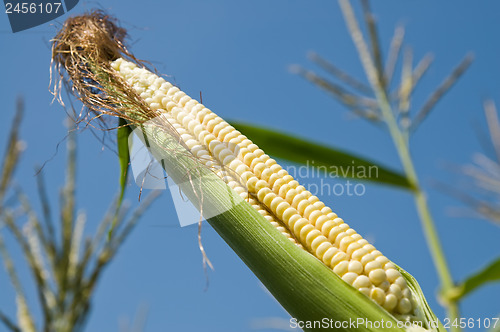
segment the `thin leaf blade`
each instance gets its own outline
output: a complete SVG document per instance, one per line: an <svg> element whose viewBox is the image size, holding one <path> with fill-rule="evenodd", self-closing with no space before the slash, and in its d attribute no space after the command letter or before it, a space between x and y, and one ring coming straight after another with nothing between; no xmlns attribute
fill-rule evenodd
<svg viewBox="0 0 500 332"><path fill-rule="evenodd" d="M466 296L478 288L483 286L488 283L500 281L500 257L495 260L482 269L476 273L467 278L467 279L451 290L445 295L445 299L456 301Z"/></svg>
<svg viewBox="0 0 500 332"><path fill-rule="evenodd" d="M125 119L119 118L119 127L117 130L117 143L118 153L120 168L120 175L119 179L120 187L120 193L118 205L120 206L123 200L124 195L128 176L130 155L129 156L129 151L128 140L131 130Z"/></svg>
<svg viewBox="0 0 500 332"><path fill-rule="evenodd" d="M128 177L130 156L128 141L129 136L132 131L125 119L119 118L117 133L117 141L118 157L120 168L120 173L119 180L120 190L118 199L116 207L115 217L109 230L108 235L108 239L110 239L116 225L119 212L121 208L123 201Z"/></svg>

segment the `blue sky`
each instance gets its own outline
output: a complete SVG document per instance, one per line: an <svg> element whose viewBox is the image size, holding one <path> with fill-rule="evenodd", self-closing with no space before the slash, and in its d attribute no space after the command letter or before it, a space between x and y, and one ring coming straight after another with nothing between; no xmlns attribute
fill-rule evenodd
<svg viewBox="0 0 500 332"><path fill-rule="evenodd" d="M328 95L287 70L292 63L320 71L306 59L307 52L314 50L358 78L365 78L336 1L326 1L141 1L82 1L70 14L77 14L96 7L115 15L129 31L131 50L139 58L147 60L191 96L196 97L202 92L204 104L223 117L269 126L364 155L397 169L401 168L388 133L354 118ZM487 222L469 217L455 218L449 209L460 205L431 185L437 180L453 184L458 177L450 172L449 164L465 164L481 149L475 128L486 128L481 104L484 98L492 98L500 104L500 45L497 34L500 27L500 6L498 2L445 1L381 1L374 5L384 46L388 47L395 25L402 23L406 28L406 42L413 47L416 60L431 51L436 60L416 93L414 105L416 109L467 52L473 51L475 60L469 71L437 107L411 140L413 158L427 193L454 279L459 281L500 254L499 228ZM143 218L101 280L87 327L87 331L117 331L121 319L131 319L142 306L147 306L146 331L252 331L256 324L268 318L288 319L287 314L218 235L206 225L203 242L216 270L209 273L210 285L206 291L201 256L197 246L196 227L179 227L169 193L165 193ZM17 95L25 96L26 112L21 134L28 145L17 173L17 181L35 199L34 166L50 159L44 168L53 203L57 204L59 188L63 181L64 149L55 150L65 136L64 109L53 101L49 89L50 40L66 17L24 32L12 34L5 14L0 14L0 38L3 81L0 95L4 117L0 124L0 139L2 154ZM426 246L411 196L401 190L367 184L363 197L325 196L320 198L362 235L372 240L377 248L416 277L436 314L443 320L445 314L436 299L438 280ZM115 154L86 130L79 134L78 194L79 204L88 214L88 231L92 232L117 189L118 166ZM498 317L499 285L486 287L470 296L462 305L463 318ZM13 315L13 293L2 268L0 272L0 308ZM130 202L136 205L139 189L132 183L127 191ZM28 287L29 298L34 302L35 293ZM25 277L28 271L20 264L20 273Z"/></svg>

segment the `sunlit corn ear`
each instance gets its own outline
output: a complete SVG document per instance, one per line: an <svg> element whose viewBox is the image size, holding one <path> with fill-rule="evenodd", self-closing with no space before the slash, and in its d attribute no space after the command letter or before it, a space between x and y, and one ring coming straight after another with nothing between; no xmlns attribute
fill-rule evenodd
<svg viewBox="0 0 500 332"><path fill-rule="evenodd" d="M216 171L227 184L245 199L286 236L314 255L344 280L390 312L399 315L415 315L415 304L412 298L412 294L405 280L394 264L340 218L328 207L303 187L285 170L246 137L208 109L162 78L119 57L111 66L117 73L149 106L153 110L159 111L177 131L183 142L194 154L209 166L214 166L214 161L209 156L222 161L233 156L233 151L218 143L222 142L231 143L239 147L239 153L231 161L223 162L230 172L225 172L222 168Z"/></svg>
<svg viewBox="0 0 500 332"><path fill-rule="evenodd" d="M250 268L291 315L306 320L328 318L333 320L368 319L372 321L382 319L395 324L395 319L421 322L427 329L436 318L429 309L416 281L392 263L311 193L249 139L211 111L162 78L148 70L122 45L123 31L115 25L113 20L99 12L68 19L53 43L53 57L57 65L66 70L79 99L98 116L109 115L121 118L142 131L152 153L177 184L185 182L186 196L204 213L215 217L206 219ZM381 329L364 326L359 331L372 331ZM224 201L219 198L229 191L231 199ZM392 325L394 331L404 329Z"/></svg>

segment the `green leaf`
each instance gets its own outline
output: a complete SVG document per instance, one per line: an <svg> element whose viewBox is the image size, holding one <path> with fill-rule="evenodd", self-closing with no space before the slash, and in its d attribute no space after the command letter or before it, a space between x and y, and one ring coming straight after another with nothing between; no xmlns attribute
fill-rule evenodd
<svg viewBox="0 0 500 332"><path fill-rule="evenodd" d="M447 292L444 296L446 300L450 300L457 301L485 284L497 281L500 281L500 257L485 267L481 270L469 277L464 281Z"/></svg>
<svg viewBox="0 0 500 332"><path fill-rule="evenodd" d="M24 111L24 103L22 98L17 99L17 105L14 120L11 127L6 148L6 152L2 161L2 165L0 167L0 202L2 202L7 190L10 186L12 178L20 157L22 150L19 137L19 132Z"/></svg>
<svg viewBox="0 0 500 332"><path fill-rule="evenodd" d="M273 129L264 128L253 125L234 122L230 122L233 126L244 134L267 153L275 157L297 163L312 166L312 161L316 170L326 171L325 175L332 174L336 176L356 179L362 181L372 181L377 183L390 185L411 190L412 188L406 177L402 174L368 160L346 152L336 148L311 142Z"/></svg>
<svg viewBox="0 0 500 332"><path fill-rule="evenodd" d="M118 215L120 209L123 202L128 176L130 156L129 153L128 139L131 132L132 131L128 124L126 120L119 118L119 123L117 131L117 144L118 154L120 169L120 174L119 178L120 190L116 211L115 219L113 222L108 234L108 238L110 237L114 229Z"/></svg>
<svg viewBox="0 0 500 332"><path fill-rule="evenodd" d="M119 127L117 130L117 143L119 160L120 168L120 179L119 177L120 185L120 193L118 206L122 203L126 187L128 175L130 157L129 154L128 140L131 130L125 119L119 118Z"/></svg>

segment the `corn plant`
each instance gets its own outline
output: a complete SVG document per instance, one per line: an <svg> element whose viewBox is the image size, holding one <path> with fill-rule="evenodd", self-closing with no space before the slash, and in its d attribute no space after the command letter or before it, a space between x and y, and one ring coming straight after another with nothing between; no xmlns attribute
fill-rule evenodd
<svg viewBox="0 0 500 332"><path fill-rule="evenodd" d="M430 309L417 283L408 273L391 261L355 231L317 197L313 195L253 142L210 110L150 70L127 49L123 41L126 33L115 20L102 12L97 11L68 19L53 41L53 57L63 80L67 80L78 98L96 118L115 116L140 135L154 156L211 225L242 259L290 314L298 320L305 322L318 322L328 318L333 321L366 320L372 322L385 322L394 330L404 330L402 323L415 323L422 329L442 330L442 327ZM384 330L387 326L369 324L354 330ZM304 330L316 330L318 326L306 326Z"/></svg>
<svg viewBox="0 0 500 332"><path fill-rule="evenodd" d="M465 175L467 188L453 188L445 187L446 191L467 205L475 212L474 216L479 217L500 225L500 123L495 105L491 99L484 102L484 112L488 127L489 138L486 142L483 153L475 153L470 164L458 168L459 173Z"/></svg>
<svg viewBox="0 0 500 332"><path fill-rule="evenodd" d="M467 54L463 59L424 102L420 109L412 110L413 94L430 66L433 58L429 53L413 68L413 53L409 47L403 52L404 29L400 27L396 28L387 57L384 61L376 23L367 0L360 1L368 38L364 35L361 27L348 0L339 0L340 7L366 75L367 84L353 77L316 53L310 53L310 59L327 73L327 77L299 66L292 66L291 70L331 95L334 99L358 117L387 130L392 139L404 171L403 177L406 181L394 176L384 183L391 184L410 191L413 195L424 233L441 284L439 299L447 311L453 330L460 330L460 323L459 301L471 292L486 283L499 280L500 272L500 260L496 260L462 282L455 282L450 272L427 200L427 195L422 185L411 156L410 145L410 137L421 125L441 99L458 80L471 64L472 56ZM288 139L288 135L275 130L262 128L247 124L234 123L236 128L249 132L256 142L272 154L293 162L305 163L306 159L297 156L297 151L303 152L307 159L318 161L323 165L335 165L334 159L337 149L320 145L297 138L289 141L286 150L268 143ZM475 195L458 193L459 198L474 207L478 213L493 221L498 219L498 162L481 155L475 158L475 164L464 167L461 171L470 176L475 183ZM495 156L498 157L498 147L499 129L497 116L492 103L488 101L485 105L489 128L494 148ZM402 57L401 80L395 84L396 65ZM328 152L333 158L325 156ZM457 190L452 192L457 197Z"/></svg>
<svg viewBox="0 0 500 332"><path fill-rule="evenodd" d="M477 153L473 156L472 163L459 167L461 178L468 185L466 189L456 186L440 185L447 193L461 201L473 212L474 217L478 217L486 220L498 225L500 220L500 148L499 143L500 127L500 123L494 101L488 100L484 102L484 110L491 142L485 148L485 153ZM454 301L459 302L479 288L489 283L500 281L500 258L498 258L459 282L442 294L446 302Z"/></svg>
<svg viewBox="0 0 500 332"><path fill-rule="evenodd" d="M19 332L51 331L66 332L82 331L88 316L96 286L106 267L111 262L140 217L158 194L154 193L145 200L140 207L131 213L116 200L112 205L93 236L85 236L86 215L83 211L77 212L75 199L76 183L76 145L75 128L70 129L67 139L67 151L66 182L60 193L59 223L55 222L43 178L43 171L38 171L37 182L42 211L41 216L35 211L30 200L19 187L13 183L13 177L22 149L23 143L20 139L19 134L23 108L22 101L19 101L16 115L9 138L1 170L0 195L0 256L15 291L17 316L14 320L0 310L0 322L8 331ZM4 240L4 229L9 230L22 252L30 271L37 290L37 297L41 313L41 321L36 321L33 309L28 306L28 299L24 290L26 286L22 284L15 267L11 253ZM107 231L114 222L116 231L107 236Z"/></svg>

